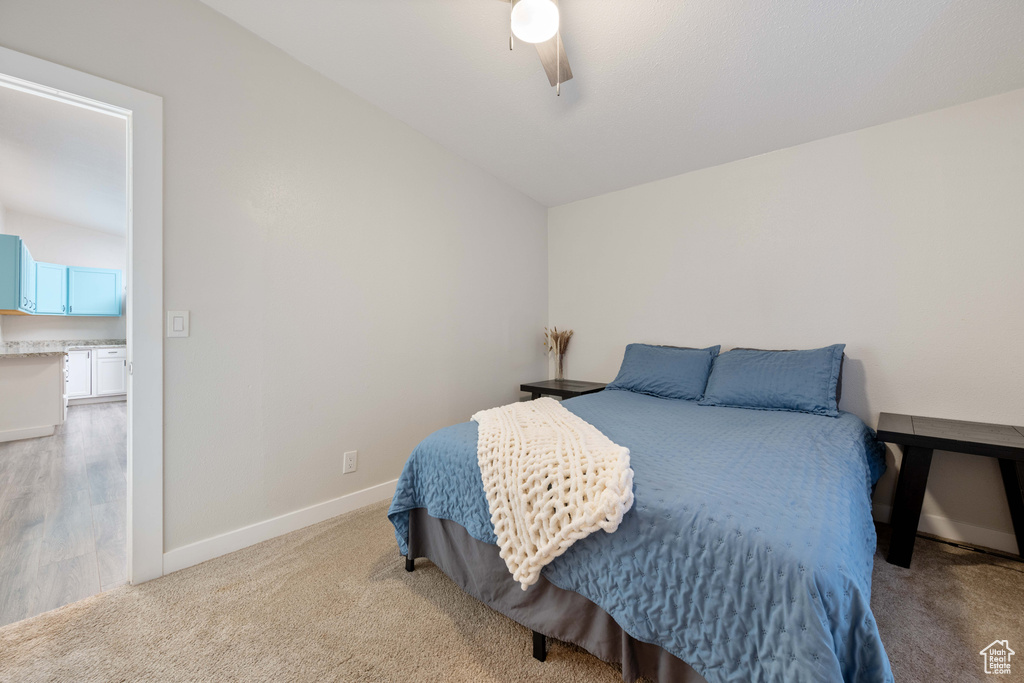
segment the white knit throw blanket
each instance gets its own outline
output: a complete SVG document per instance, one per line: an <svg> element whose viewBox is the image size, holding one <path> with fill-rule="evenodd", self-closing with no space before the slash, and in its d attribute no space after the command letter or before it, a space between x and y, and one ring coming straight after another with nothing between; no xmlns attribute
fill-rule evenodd
<svg viewBox="0 0 1024 683"><path fill-rule="evenodd" d="M477 412L471 419L479 423L478 461L501 556L523 590L537 582L542 568L566 551L575 542L601 529L613 533L633 503L633 478L628 449L615 444L597 429L548 397Z"/></svg>

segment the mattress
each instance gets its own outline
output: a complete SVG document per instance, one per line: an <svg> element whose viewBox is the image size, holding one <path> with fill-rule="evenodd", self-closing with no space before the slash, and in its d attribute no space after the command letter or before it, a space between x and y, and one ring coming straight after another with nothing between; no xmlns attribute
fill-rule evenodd
<svg viewBox="0 0 1024 683"><path fill-rule="evenodd" d="M596 533L578 542L543 570L549 583L585 597L606 612L631 638L660 647L691 666L710 683L743 681L892 681L892 673L869 606L875 535L870 506L870 489L884 469L883 450L863 422L847 412L835 417L710 406L619 391L606 391L565 401L564 406L631 451L635 504L616 533ZM402 473L389 514L401 552L407 553L409 510L422 508L432 517L457 522L474 540L495 544L476 456L476 424L464 423L439 430L416 447Z"/></svg>

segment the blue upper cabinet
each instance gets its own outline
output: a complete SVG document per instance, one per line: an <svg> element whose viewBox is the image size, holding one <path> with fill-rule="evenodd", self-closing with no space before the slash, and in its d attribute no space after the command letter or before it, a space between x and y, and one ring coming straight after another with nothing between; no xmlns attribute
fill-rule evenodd
<svg viewBox="0 0 1024 683"><path fill-rule="evenodd" d="M68 292L68 267L63 265L40 262L36 262L35 266L36 274L36 307L34 313L50 315L63 315L67 314Z"/></svg>
<svg viewBox="0 0 1024 683"><path fill-rule="evenodd" d="M94 316L122 316L123 287L121 270L116 270L67 266L35 261L22 239L18 236L0 234L0 314L69 315Z"/></svg>
<svg viewBox="0 0 1024 683"><path fill-rule="evenodd" d="M19 301L19 309L27 313L36 313L36 280L35 263L26 245L21 241L20 263L21 279L21 297Z"/></svg>
<svg viewBox="0 0 1024 683"><path fill-rule="evenodd" d="M21 290L22 286L21 263L22 245L19 237L11 235L0 235L0 311L13 313L17 313L22 307L22 301Z"/></svg>
<svg viewBox="0 0 1024 683"><path fill-rule="evenodd" d="M69 266L68 271L68 315L79 316L120 316L122 300L121 270L114 270Z"/></svg>

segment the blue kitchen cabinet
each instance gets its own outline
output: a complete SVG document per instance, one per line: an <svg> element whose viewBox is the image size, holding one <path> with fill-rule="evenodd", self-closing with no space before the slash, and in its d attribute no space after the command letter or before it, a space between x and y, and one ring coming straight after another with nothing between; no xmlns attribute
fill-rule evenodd
<svg viewBox="0 0 1024 683"><path fill-rule="evenodd" d="M11 235L0 235L0 311L16 313L21 307L21 241L19 237Z"/></svg>
<svg viewBox="0 0 1024 683"><path fill-rule="evenodd" d="M122 316L123 287L121 270L117 270L67 266L35 261L22 239L14 235L0 235L0 314L69 315L94 316Z"/></svg>
<svg viewBox="0 0 1024 683"><path fill-rule="evenodd" d="M70 266L68 270L68 315L77 316L120 316L122 301L122 274L120 270L89 268Z"/></svg>
<svg viewBox="0 0 1024 683"><path fill-rule="evenodd" d="M23 240L21 242L20 264L21 276L21 297L19 303L19 309L27 313L36 313L36 281L35 262Z"/></svg>
<svg viewBox="0 0 1024 683"><path fill-rule="evenodd" d="M33 313L51 315L63 315L67 314L68 276L68 267L63 265L40 262L36 262L35 266L36 274L36 306Z"/></svg>
<svg viewBox="0 0 1024 683"><path fill-rule="evenodd" d="M29 251L22 240L16 235L0 235L0 310L9 313L33 313L35 309L35 263Z"/></svg>

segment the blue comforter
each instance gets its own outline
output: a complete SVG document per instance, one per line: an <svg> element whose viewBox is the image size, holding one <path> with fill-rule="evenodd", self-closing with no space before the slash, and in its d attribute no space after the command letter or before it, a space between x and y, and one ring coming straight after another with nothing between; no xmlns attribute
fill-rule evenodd
<svg viewBox="0 0 1024 683"><path fill-rule="evenodd" d="M862 421L848 412L836 417L706 406L621 391L608 390L563 402L564 406L631 451L636 501L616 533L598 532L580 541L545 568L543 575L557 586L580 593L604 609L634 638L658 645L688 663L711 683L761 681L892 681L890 667L869 606L875 535L871 514L870 489L885 468L882 448ZM470 422L439 430L417 446L403 470L389 514L402 554L407 553L408 509L426 508L430 515L458 522L477 540L496 544L476 457L477 424Z"/></svg>

